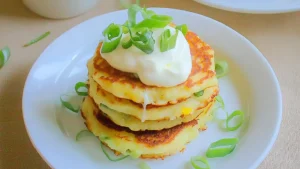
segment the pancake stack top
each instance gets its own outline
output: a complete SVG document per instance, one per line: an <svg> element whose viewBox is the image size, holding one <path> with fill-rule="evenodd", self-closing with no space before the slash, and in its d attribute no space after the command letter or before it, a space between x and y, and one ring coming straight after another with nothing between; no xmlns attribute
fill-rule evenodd
<svg viewBox="0 0 300 169"><path fill-rule="evenodd" d="M211 47L204 42L194 33L189 31L185 37L189 45L192 58L192 70L187 80L181 84L171 87L164 87L150 86L143 84L137 76L133 73L123 72L112 67L101 55L100 49L103 44L99 44L93 57L87 63L89 74L88 73L89 95L85 99L82 108L82 116L85 118L88 129L106 145L117 153L134 157L149 158L162 158L176 153L185 149L186 144L192 140L198 135L198 131L207 129L205 124L211 119L211 109L219 92L218 82L214 68L214 52Z"/></svg>

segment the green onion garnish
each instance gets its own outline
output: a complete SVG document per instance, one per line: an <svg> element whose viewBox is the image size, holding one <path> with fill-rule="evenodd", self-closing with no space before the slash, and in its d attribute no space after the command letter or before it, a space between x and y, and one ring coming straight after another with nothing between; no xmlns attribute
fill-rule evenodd
<svg viewBox="0 0 300 169"><path fill-rule="evenodd" d="M23 46L23 47L27 47L33 44L38 42L39 41L43 39L49 35L50 35L50 31L49 31L47 32L46 32L38 37L32 40L24 45Z"/></svg>
<svg viewBox="0 0 300 169"><path fill-rule="evenodd" d="M101 148L106 157L111 161L115 161L114 162L122 160L128 157L129 157L129 155L121 157L116 159L112 159L108 153L105 149L102 142L100 142Z"/></svg>
<svg viewBox="0 0 300 169"><path fill-rule="evenodd" d="M77 84L76 82L75 89L76 93L81 96L87 96L88 94L88 92L79 91L80 88L84 88L87 89L88 87L86 83L82 82L78 82Z"/></svg>
<svg viewBox="0 0 300 169"><path fill-rule="evenodd" d="M60 100L61 102L64 107L72 111L73 112L78 113L78 112L80 108L78 107L79 108L74 108L72 104L67 101L65 101L61 98L63 97L61 95Z"/></svg>
<svg viewBox="0 0 300 169"><path fill-rule="evenodd" d="M238 138L225 138L212 143L211 144L206 153L206 155L208 158L223 157L231 153L235 149L236 145L238 142L239 141Z"/></svg>
<svg viewBox="0 0 300 169"><path fill-rule="evenodd" d="M158 15L154 14L151 12L147 12L147 15L148 17L150 13L152 16L148 18L145 19L136 25L134 28L142 28L146 27L151 29L152 28L163 28L172 22L173 18L169 16L165 15Z"/></svg>
<svg viewBox="0 0 300 169"><path fill-rule="evenodd" d="M122 47L125 49L127 49L131 47L132 46L132 42L130 38L127 42L125 41L126 42L122 42Z"/></svg>
<svg viewBox="0 0 300 169"><path fill-rule="evenodd" d="M188 28L186 24L184 24L176 26L176 29L180 30L183 34L185 36L187 34L188 30Z"/></svg>
<svg viewBox="0 0 300 169"><path fill-rule="evenodd" d="M225 107L225 104L221 96L219 94L217 97L216 95L216 101L222 106L220 106L224 111Z"/></svg>
<svg viewBox="0 0 300 169"><path fill-rule="evenodd" d="M128 26L133 27L136 25L136 16L138 12L142 12L142 14L144 10L138 5L134 4L132 5L128 8ZM144 12L143 17L147 15Z"/></svg>
<svg viewBox="0 0 300 169"><path fill-rule="evenodd" d="M81 130L81 131L77 133L76 137L76 141L79 141L79 139L85 136L94 136L93 133L88 130Z"/></svg>
<svg viewBox="0 0 300 169"><path fill-rule="evenodd" d="M10 49L8 47L4 47L4 48L0 50L0 70L2 68L9 59L10 57Z"/></svg>
<svg viewBox="0 0 300 169"><path fill-rule="evenodd" d="M151 169L149 165L145 162L141 162L139 165L139 168L142 169Z"/></svg>
<svg viewBox="0 0 300 169"><path fill-rule="evenodd" d="M191 163L194 169L210 169L209 163L208 162L206 158L201 156L196 156L191 158Z"/></svg>
<svg viewBox="0 0 300 169"><path fill-rule="evenodd" d="M150 18L154 15L156 15L156 13L155 12L151 10L147 10L147 8L144 8L142 12L142 15L144 19L146 18Z"/></svg>
<svg viewBox="0 0 300 169"><path fill-rule="evenodd" d="M150 29L146 28L145 28L139 32L135 33L136 35L134 36L132 31L129 27L129 31L132 43L135 46L139 49L148 54L152 53L154 50L154 45L155 41L152 36L152 32L153 33Z"/></svg>
<svg viewBox="0 0 300 169"><path fill-rule="evenodd" d="M178 30L175 31L177 32L173 35L171 35L171 33L169 29L167 29L162 33L160 43L160 51L163 52L167 51L168 50L172 49L176 46L176 42L178 33Z"/></svg>
<svg viewBox="0 0 300 169"><path fill-rule="evenodd" d="M215 69L217 78L220 78L226 75L229 71L228 63L225 61L217 61L215 64Z"/></svg>
<svg viewBox="0 0 300 169"><path fill-rule="evenodd" d="M204 94L204 90L202 90L193 94L195 95L193 96L199 97L203 95Z"/></svg>
<svg viewBox="0 0 300 169"><path fill-rule="evenodd" d="M122 27L119 25L111 23L103 32L103 37L104 35L105 39L102 46L101 52L103 53L107 53L111 52L116 49L120 42L122 36L123 30L122 32Z"/></svg>
<svg viewBox="0 0 300 169"><path fill-rule="evenodd" d="M227 117L226 122L226 129L229 131L234 131L236 130L243 124L244 120L244 112L240 111L241 110L237 110L235 111L230 115ZM238 124L232 127L229 126L229 122L236 116L240 116L240 120Z"/></svg>

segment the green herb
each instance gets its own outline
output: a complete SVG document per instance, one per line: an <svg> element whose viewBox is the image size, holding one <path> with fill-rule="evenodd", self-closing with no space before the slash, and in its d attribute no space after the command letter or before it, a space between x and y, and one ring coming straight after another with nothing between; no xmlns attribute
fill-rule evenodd
<svg viewBox="0 0 300 169"><path fill-rule="evenodd" d="M139 165L139 168L142 169L151 169L149 165L145 162L141 162Z"/></svg>
<svg viewBox="0 0 300 169"><path fill-rule="evenodd" d="M147 15L148 17L150 13L152 16L148 18L145 19L136 25L134 28L142 28L146 27L151 29L154 28L163 28L172 22L173 18L169 16L165 15L156 15L152 13L148 12Z"/></svg>
<svg viewBox="0 0 300 169"><path fill-rule="evenodd" d="M193 96L199 97L203 95L204 94L204 90L202 90L193 94L195 95Z"/></svg>
<svg viewBox="0 0 300 169"><path fill-rule="evenodd" d="M122 42L122 47L125 49L127 49L131 47L132 46L132 42L130 38L127 42L125 41L126 42Z"/></svg>
<svg viewBox="0 0 300 169"><path fill-rule="evenodd" d="M220 78L228 74L229 70L228 63L225 61L217 61L215 64L215 69L217 78Z"/></svg>
<svg viewBox="0 0 300 169"><path fill-rule="evenodd" d="M154 47L155 41L152 36L152 32L153 33L150 29L146 28L140 31L135 33L135 35L133 35L133 33L131 29L129 28L130 37L131 37L132 44L142 51L148 54L152 53L154 51Z"/></svg>
<svg viewBox="0 0 300 169"><path fill-rule="evenodd" d="M191 158L191 163L194 169L210 169L209 163L208 162L206 158L201 156L196 156Z"/></svg>
<svg viewBox="0 0 300 169"><path fill-rule="evenodd" d="M49 31L47 32L46 32L38 37L32 40L24 45L23 46L23 47L27 47L33 44L38 42L39 41L43 39L49 35L50 35L50 31Z"/></svg>
<svg viewBox="0 0 300 169"><path fill-rule="evenodd" d="M175 31L177 32L173 35L171 35L171 33L169 29L167 29L162 33L160 43L160 51L163 52L164 52L168 50L172 49L176 46L176 42L178 34L178 30Z"/></svg>
<svg viewBox="0 0 300 169"><path fill-rule="evenodd" d="M101 52L103 53L107 53L111 52L116 49L120 42L122 35L122 27L119 25L111 23L103 32L103 37L104 35L105 39L102 46Z"/></svg>
<svg viewBox="0 0 300 169"><path fill-rule="evenodd" d="M4 47L4 48L0 50L0 69L4 66L9 59L10 57L10 49L8 47Z"/></svg>
<svg viewBox="0 0 300 169"><path fill-rule="evenodd" d="M212 143L209 147L206 153L206 155L208 158L223 157L231 153L232 153L236 146L236 145L238 142L239 141L238 138L225 138Z"/></svg>
<svg viewBox="0 0 300 169"><path fill-rule="evenodd" d="M234 131L236 130L243 124L244 120L244 112L240 111L241 110L237 110L235 111L230 115L227 117L226 122L226 129L229 131ZM235 117L237 116L240 116L240 120L238 124L232 127L229 126L229 122Z"/></svg>
<svg viewBox="0 0 300 169"><path fill-rule="evenodd" d="M88 94L88 92L83 92L78 90L81 88L85 88L86 90L88 87L86 83L82 82L78 82L77 84L76 82L75 89L76 93L81 96L87 96Z"/></svg>
<svg viewBox="0 0 300 169"><path fill-rule="evenodd" d="M225 107L225 104L221 96L219 94L217 97L216 95L216 101L222 106L220 106L224 111Z"/></svg>
<svg viewBox="0 0 300 169"><path fill-rule="evenodd" d="M82 138L82 137L89 136L94 136L93 133L88 130L81 130L81 131L77 133L76 137L76 141L80 141L78 140Z"/></svg>
<svg viewBox="0 0 300 169"><path fill-rule="evenodd" d="M181 24L183 25L176 26L176 29L180 30L183 34L185 36L187 34L188 30L188 28L186 24Z"/></svg>
<svg viewBox="0 0 300 169"><path fill-rule="evenodd" d="M128 9L128 26L132 28L133 27L136 25L136 16L138 12L142 12L143 14L144 10L138 5L135 4L131 5ZM145 12L143 15L144 16L146 16Z"/></svg>
<svg viewBox="0 0 300 169"><path fill-rule="evenodd" d="M129 157L129 155L125 156L115 159L111 158L107 151L106 151L102 142L100 141L101 148L106 157L111 161L117 162L115 161L120 161L128 157Z"/></svg>
<svg viewBox="0 0 300 169"><path fill-rule="evenodd" d="M65 101L61 98L63 97L61 95L60 100L61 102L64 107L72 111L73 112L78 113L78 112L80 108L78 107L79 108L74 108L72 104L67 101Z"/></svg>

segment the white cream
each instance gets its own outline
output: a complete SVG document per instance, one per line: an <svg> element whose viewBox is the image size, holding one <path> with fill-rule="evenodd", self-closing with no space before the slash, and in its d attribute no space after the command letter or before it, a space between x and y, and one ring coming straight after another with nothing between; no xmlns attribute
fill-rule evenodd
<svg viewBox="0 0 300 169"><path fill-rule="evenodd" d="M165 52L160 52L160 37L162 33L165 29L170 29L172 35L175 34L176 29L168 26L162 29L158 29L153 31L153 37L155 41L154 50L151 54L147 54L137 48L133 45L128 49L123 49L121 44L113 51L109 53L101 53L102 57L113 67L117 69L125 72L136 73L139 77L142 83L153 86L164 87L168 87L175 86L182 83L187 80L192 68L192 63L189 45L187 41L181 31L178 32L178 35L175 48L172 49ZM128 34L123 35L122 39L128 39Z"/></svg>

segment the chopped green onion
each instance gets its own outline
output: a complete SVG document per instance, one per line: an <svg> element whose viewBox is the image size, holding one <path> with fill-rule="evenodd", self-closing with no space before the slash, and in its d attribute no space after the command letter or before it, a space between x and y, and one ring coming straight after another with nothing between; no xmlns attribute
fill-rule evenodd
<svg viewBox="0 0 300 169"><path fill-rule="evenodd" d="M152 53L154 50L154 45L155 41L152 36L152 32L153 33L150 29L146 28L145 28L141 31L136 33L136 36L134 36L132 31L129 27L130 38L131 37L132 44L142 51L148 54Z"/></svg>
<svg viewBox="0 0 300 169"><path fill-rule="evenodd" d="M122 43L122 47L125 49L127 49L131 47L132 46L132 42L131 39L129 40L126 42L127 41L123 42Z"/></svg>
<svg viewBox="0 0 300 169"><path fill-rule="evenodd" d="M236 145L238 142L239 141L238 138L225 138L212 143L208 149L206 153L206 155L208 158L223 157L231 153L235 149Z"/></svg>
<svg viewBox="0 0 300 169"><path fill-rule="evenodd" d="M180 30L183 34L185 36L187 34L188 30L188 28L186 24L181 25L177 26L176 25L176 29Z"/></svg>
<svg viewBox="0 0 300 169"><path fill-rule="evenodd" d="M139 165L139 168L142 169L151 169L149 165L145 162L141 162Z"/></svg>
<svg viewBox="0 0 300 169"><path fill-rule="evenodd" d="M88 87L86 83L82 82L78 82L77 84L76 82L75 89L76 93L81 96L87 96L88 94L88 92L83 92L78 90L81 88L86 88L87 90Z"/></svg>
<svg viewBox="0 0 300 169"><path fill-rule="evenodd" d="M105 149L102 142L100 141L101 148L106 157L111 161L115 161L114 162L122 160L128 157L129 157L129 155L121 157L116 159L112 159L108 153Z"/></svg>
<svg viewBox="0 0 300 169"><path fill-rule="evenodd" d="M25 47L26 47L38 42L39 41L45 38L46 37L50 34L50 31L46 32L38 37L32 40L24 45L22 46Z"/></svg>
<svg viewBox="0 0 300 169"><path fill-rule="evenodd" d="M122 27L119 25L111 23L103 32L103 37L104 35L105 39L102 46L101 52L103 53L107 53L111 52L116 49L120 42L122 35Z"/></svg>
<svg viewBox="0 0 300 169"><path fill-rule="evenodd" d="M176 42L178 33L178 30L175 31L177 32L173 35L171 35L170 29L166 29L162 34L161 36L160 45L160 51L163 52L164 52L168 50L172 49L176 46Z"/></svg>
<svg viewBox="0 0 300 169"><path fill-rule="evenodd" d="M154 15L156 15L156 13L152 10L147 10L147 8L144 8L142 14L143 18L145 19L146 18L150 18Z"/></svg>
<svg viewBox="0 0 300 169"><path fill-rule="evenodd" d="M88 130L81 130L81 131L77 133L76 137L76 141L79 141L79 139L85 136L94 136L93 133Z"/></svg>
<svg viewBox="0 0 300 169"><path fill-rule="evenodd" d="M224 111L225 107L225 104L221 96L219 94L217 97L216 95L216 101L222 106L220 106Z"/></svg>
<svg viewBox="0 0 300 169"><path fill-rule="evenodd" d="M122 26L122 30L124 34L127 34L129 32L128 27L128 19Z"/></svg>
<svg viewBox="0 0 300 169"><path fill-rule="evenodd" d="M240 111L241 110L237 110L235 111L230 115L227 117L226 122L226 129L229 131L234 131L236 130L243 124L244 120L244 112ZM238 124L232 127L229 126L229 122L236 116L240 116L240 120Z"/></svg>
<svg viewBox="0 0 300 169"><path fill-rule="evenodd" d="M209 163L208 162L206 158L201 156L196 156L191 158L191 163L194 169L210 169ZM199 164L200 162L200 166Z"/></svg>
<svg viewBox="0 0 300 169"><path fill-rule="evenodd" d="M72 111L73 112L78 113L78 112L80 108L78 107L79 108L74 108L72 104L68 102L63 100L61 95L60 100L61 102L64 107Z"/></svg>
<svg viewBox="0 0 300 169"><path fill-rule="evenodd" d="M217 61L215 64L215 69L217 78L220 78L226 75L229 71L228 63L225 61Z"/></svg>
<svg viewBox="0 0 300 169"><path fill-rule="evenodd" d="M136 25L134 28L142 28L146 27L151 29L154 28L163 28L172 22L173 18L169 16L165 15L153 15L153 13L152 12L148 12L147 15L148 17L150 13L152 16L148 18L145 19Z"/></svg>
<svg viewBox="0 0 300 169"><path fill-rule="evenodd" d="M135 4L131 5L128 9L128 26L133 27L136 25L136 16L138 12L143 12L143 9L138 5Z"/></svg>
<svg viewBox="0 0 300 169"><path fill-rule="evenodd" d="M199 97L203 95L204 94L204 90L202 90L193 94L195 95L193 96Z"/></svg>
<svg viewBox="0 0 300 169"><path fill-rule="evenodd" d="M0 70L2 68L9 59L10 57L10 49L8 47L4 47L4 48L0 50Z"/></svg>

